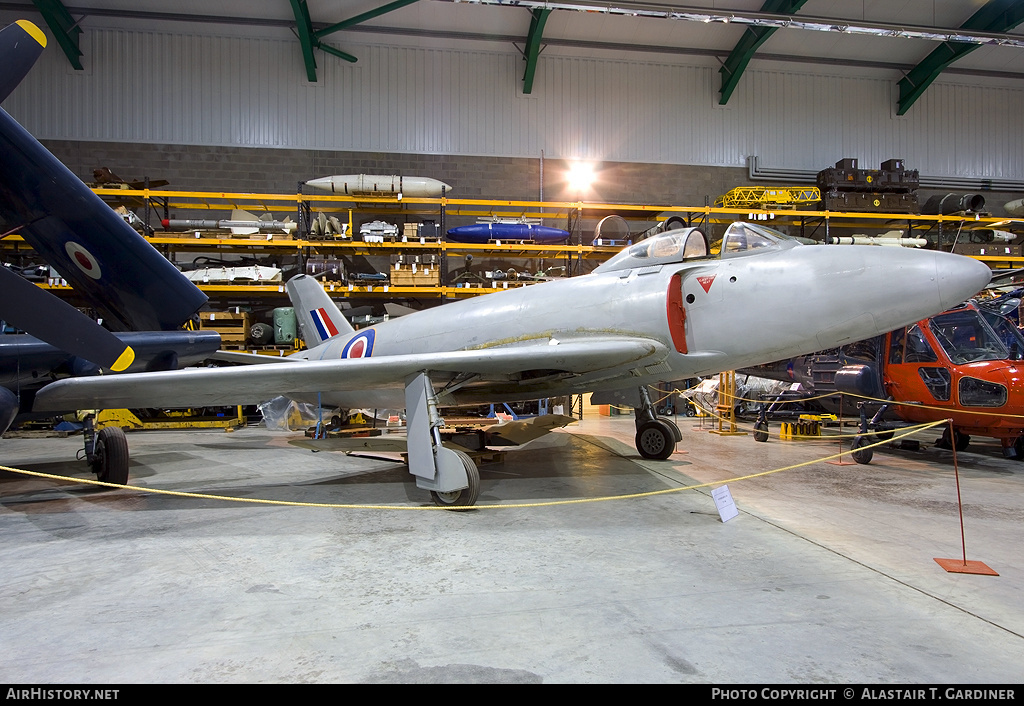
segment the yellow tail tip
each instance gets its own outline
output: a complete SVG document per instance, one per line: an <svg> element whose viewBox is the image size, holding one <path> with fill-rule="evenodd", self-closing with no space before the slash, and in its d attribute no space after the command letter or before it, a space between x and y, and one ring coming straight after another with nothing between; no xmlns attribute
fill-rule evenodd
<svg viewBox="0 0 1024 706"><path fill-rule="evenodd" d="M135 356L133 349L131 347L127 347L110 368L113 372L120 372L125 370L133 363Z"/></svg>
<svg viewBox="0 0 1024 706"><path fill-rule="evenodd" d="M47 42L45 34L33 22L26 20L19 20L15 23L37 41L42 47L46 47Z"/></svg>

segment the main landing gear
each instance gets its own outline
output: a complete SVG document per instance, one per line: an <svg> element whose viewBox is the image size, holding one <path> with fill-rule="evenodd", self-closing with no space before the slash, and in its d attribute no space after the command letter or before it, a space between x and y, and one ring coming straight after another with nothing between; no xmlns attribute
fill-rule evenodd
<svg viewBox="0 0 1024 706"><path fill-rule="evenodd" d="M415 476L417 487L429 490L436 505L453 509L462 509L475 505L480 491L480 480L478 468L471 458L463 452L442 447L439 428L444 424L437 411L437 399L430 380L424 372L408 377L405 382L408 463L410 472Z"/></svg>
<svg viewBox="0 0 1024 706"><path fill-rule="evenodd" d="M635 409L635 418L636 429L635 444L638 451L644 458L656 460L664 460L669 458L675 450L675 445L683 439L677 424L667 418L658 416L645 387L639 387L641 406Z"/></svg>
<svg viewBox="0 0 1024 706"><path fill-rule="evenodd" d="M94 418L88 417L84 432L84 450L86 460L99 481L120 485L127 485L129 476L129 450L125 433L119 426L105 427L98 432L94 431Z"/></svg>

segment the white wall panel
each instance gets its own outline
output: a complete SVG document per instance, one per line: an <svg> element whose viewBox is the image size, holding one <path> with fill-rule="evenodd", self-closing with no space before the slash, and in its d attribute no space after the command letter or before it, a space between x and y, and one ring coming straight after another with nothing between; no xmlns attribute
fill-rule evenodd
<svg viewBox="0 0 1024 706"><path fill-rule="evenodd" d="M531 96L520 94L525 63L519 53L429 49L364 44L345 48L360 57L356 65L316 52L319 82L308 84L298 42L240 37L206 37L112 30L90 30L81 37L86 71L74 72L54 43L4 107L39 138L60 139L445 154L567 158L741 167L749 154L769 168L820 169L844 157L857 157L865 168L897 156L927 175L1024 179L1024 157L1020 137L1024 123L1024 88L1014 83L996 88L953 82L934 84L903 118L895 115L895 76L857 76L748 68L728 107L717 106L718 73L713 66L603 60L541 54Z"/></svg>

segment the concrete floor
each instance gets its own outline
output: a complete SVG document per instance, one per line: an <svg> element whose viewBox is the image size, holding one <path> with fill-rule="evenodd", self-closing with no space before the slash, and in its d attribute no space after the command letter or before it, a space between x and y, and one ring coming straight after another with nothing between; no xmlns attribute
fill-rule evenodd
<svg viewBox="0 0 1024 706"><path fill-rule="evenodd" d="M1024 675L1024 464L1002 459L995 444L982 439L958 456L968 559L986 562L999 577L947 573L933 559L962 557L956 486L950 451L877 451L871 465L815 464L729 485L740 515L723 524L707 487L646 497L567 505L508 508L494 506L622 495L723 481L836 453L836 443L753 441L750 436L716 437L681 417L684 442L669 462L643 461L633 448L630 417L595 417L508 454L504 463L483 466L479 510L459 513L436 511L402 466L392 462L289 447L290 435L253 428L235 431L129 433L133 482L142 487L314 503L394 505L388 509L271 506L147 494L0 473L0 645L0 683L443 683L1020 684ZM93 478L74 456L82 440L72 439L7 439L0 443L4 465L77 478Z"/></svg>

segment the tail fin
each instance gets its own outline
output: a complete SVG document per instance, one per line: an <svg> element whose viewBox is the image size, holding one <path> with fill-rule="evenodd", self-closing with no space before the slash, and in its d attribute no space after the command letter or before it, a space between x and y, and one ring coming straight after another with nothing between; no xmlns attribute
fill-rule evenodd
<svg viewBox="0 0 1024 706"><path fill-rule="evenodd" d="M311 348L335 336L352 334L354 330L336 305L330 298L319 281L309 275L301 274L290 279L286 284L286 290L294 308L302 337L307 347Z"/></svg>
<svg viewBox="0 0 1024 706"><path fill-rule="evenodd" d="M42 31L30 21L20 20L0 30L0 65L4 66L4 70L0 76L0 101L4 100L23 79L42 52L46 45L46 38Z"/></svg>

